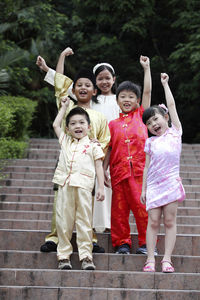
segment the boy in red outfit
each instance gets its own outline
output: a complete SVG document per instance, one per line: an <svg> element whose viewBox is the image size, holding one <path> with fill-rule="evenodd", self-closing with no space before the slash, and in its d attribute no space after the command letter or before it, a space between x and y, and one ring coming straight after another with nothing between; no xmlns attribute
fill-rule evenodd
<svg viewBox="0 0 200 300"><path fill-rule="evenodd" d="M139 249L136 253L146 254L146 231L148 219L148 215L146 211L145 205L141 204L140 198L142 187L142 179L145 162L145 156L144 149L145 141L148 137L147 130L142 121L142 115L144 110L150 106L151 96L151 82L150 63L148 57L140 56L140 62L144 70L144 86L141 106L139 106L140 100L140 87L129 81L122 82L118 87L116 95L118 104L122 112L119 118L110 122L109 125L111 136L110 146L104 161L105 176L106 180L105 184L109 186L109 179L106 170L110 164L110 170L112 189L111 225L111 232L112 244L115 248L117 253L130 254L131 240L129 221L130 209L133 212L136 222L138 233Z"/></svg>

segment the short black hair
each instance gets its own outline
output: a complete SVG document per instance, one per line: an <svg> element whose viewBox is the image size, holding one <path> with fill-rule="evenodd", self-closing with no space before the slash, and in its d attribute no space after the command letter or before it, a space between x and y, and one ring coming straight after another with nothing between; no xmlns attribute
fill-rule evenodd
<svg viewBox="0 0 200 300"><path fill-rule="evenodd" d="M89 126L90 124L90 119L89 115L86 110L81 107L77 106L78 107L73 108L68 114L66 117L66 126L68 127L71 117L75 115L83 115L88 123Z"/></svg>
<svg viewBox="0 0 200 300"><path fill-rule="evenodd" d="M157 113L163 116L163 118L166 114L166 111L161 107L157 105L154 105L150 107L145 110L142 116L143 123L146 124L149 119L154 116L155 116L156 112Z"/></svg>
<svg viewBox="0 0 200 300"><path fill-rule="evenodd" d="M81 78L85 78L89 79L92 83L94 87L95 90L96 86L96 79L93 73L90 69L83 69L79 71L76 75L74 79L73 85L73 89L75 87L77 80Z"/></svg>
<svg viewBox="0 0 200 300"><path fill-rule="evenodd" d="M116 98L118 98L120 92L124 91L125 90L131 91L135 93L138 99L142 98L141 97L141 87L138 85L130 81L122 81L124 82L120 83L117 89L116 94Z"/></svg>

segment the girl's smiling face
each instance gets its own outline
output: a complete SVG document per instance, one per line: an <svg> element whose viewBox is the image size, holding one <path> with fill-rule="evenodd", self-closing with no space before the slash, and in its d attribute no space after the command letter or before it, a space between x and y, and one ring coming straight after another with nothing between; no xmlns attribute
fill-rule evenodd
<svg viewBox="0 0 200 300"><path fill-rule="evenodd" d="M164 134L168 127L168 122L169 118L168 114L165 114L163 117L161 114L157 113L155 113L155 115L151 117L147 120L146 125L150 133L155 136L160 136Z"/></svg>
<svg viewBox="0 0 200 300"><path fill-rule="evenodd" d="M115 77L113 77L111 73L106 69L105 69L99 73L96 77L96 83L97 87L101 90L101 94L104 95L111 95L112 93L111 89L115 81Z"/></svg>
<svg viewBox="0 0 200 300"><path fill-rule="evenodd" d="M120 108L123 113L129 113L129 112L133 111L139 107L139 104L140 100L133 91L129 90L122 90L119 94L117 100L117 102Z"/></svg>

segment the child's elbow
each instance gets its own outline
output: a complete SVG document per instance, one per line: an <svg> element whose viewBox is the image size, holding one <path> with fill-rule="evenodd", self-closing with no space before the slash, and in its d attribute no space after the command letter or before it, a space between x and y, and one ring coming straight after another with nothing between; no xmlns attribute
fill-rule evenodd
<svg viewBox="0 0 200 300"><path fill-rule="evenodd" d="M55 121L53 124L53 128L54 130L59 127L58 126Z"/></svg>

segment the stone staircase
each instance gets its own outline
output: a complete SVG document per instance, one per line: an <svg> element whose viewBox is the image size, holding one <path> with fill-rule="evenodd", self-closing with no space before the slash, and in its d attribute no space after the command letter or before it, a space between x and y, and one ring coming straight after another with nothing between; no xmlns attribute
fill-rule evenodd
<svg viewBox="0 0 200 300"><path fill-rule="evenodd" d="M0 289L0 300L22 300L59 299L80 300L78 299L97 300L159 300L164 299L171 300L200 299L200 183L200 145L183 145L181 161L181 174L187 195L187 199L179 206L177 219L178 227L177 241L172 258L176 272L172 274L162 274L160 264L164 246L164 231L162 225L158 239L158 250L160 254L156 257L157 265L156 273L145 273L141 272L146 256L135 254L137 246L137 236L135 223L132 214L130 218L133 244L132 255L121 255L113 254L110 233L98 234L99 244L105 248L106 254L94 254L94 261L96 265L96 271L81 271L74 235L72 239L74 247L74 253L72 257L73 270L57 270L57 264L56 253L41 253L39 249L51 227L52 208L54 195L51 181L59 151L58 140L31 139L27 159L9 161L4 173L5 177L0 183Z"/></svg>

